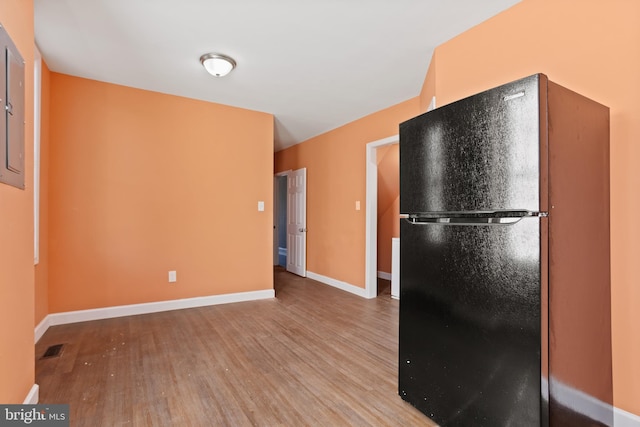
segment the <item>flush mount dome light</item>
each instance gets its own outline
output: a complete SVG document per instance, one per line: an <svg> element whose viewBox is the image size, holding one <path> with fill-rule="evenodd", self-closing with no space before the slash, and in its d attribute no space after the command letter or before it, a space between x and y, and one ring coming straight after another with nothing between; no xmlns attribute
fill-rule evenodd
<svg viewBox="0 0 640 427"><path fill-rule="evenodd" d="M221 77L226 75L235 68L236 64L235 60L225 55L214 53L208 53L200 56L200 61L206 70L212 75L217 77Z"/></svg>

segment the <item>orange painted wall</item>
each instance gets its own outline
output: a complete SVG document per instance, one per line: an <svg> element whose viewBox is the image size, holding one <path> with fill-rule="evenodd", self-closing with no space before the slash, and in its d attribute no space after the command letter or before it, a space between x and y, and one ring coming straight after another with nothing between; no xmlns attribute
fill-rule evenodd
<svg viewBox="0 0 640 427"><path fill-rule="evenodd" d="M398 124L418 114L419 101L417 97L372 114L275 154L275 173L303 167L307 167L307 270L360 287L365 288L365 246L366 144L398 133ZM361 201L362 211L355 210L355 201Z"/></svg>
<svg viewBox="0 0 640 427"><path fill-rule="evenodd" d="M34 279L33 224L33 77L34 33L33 2L29 0L3 0L0 4L0 22L5 28L25 61L25 191L0 183L0 277L0 356L0 402L17 404L23 402L34 383Z"/></svg>
<svg viewBox="0 0 640 427"><path fill-rule="evenodd" d="M273 115L51 73L50 149L49 158L49 307L51 313L84 309L250 291L273 289L272 250L273 200ZM168 284L168 270L177 270L177 284ZM257 211L258 200L265 201L265 212Z"/></svg>
<svg viewBox="0 0 640 427"><path fill-rule="evenodd" d="M640 169L637 165L640 154L640 105L637 98L640 93L640 2L633 0L615 0L607 2L592 0L577 2L550 0L525 0L512 8L442 45L437 48L434 76L438 105L443 105L472 94L527 75L543 72L553 81L610 107L611 119L610 147L611 191L611 220L612 314L614 387L614 405L624 410L640 415L640 299L640 229L635 212L640 211ZM422 106L428 105L432 90L426 84L420 97Z"/></svg>
<svg viewBox="0 0 640 427"><path fill-rule="evenodd" d="M378 230L377 271L382 272L391 273L392 242L392 237L399 237L399 192L400 188L399 183L399 143L378 148L376 158L378 166Z"/></svg>
<svg viewBox="0 0 640 427"><path fill-rule="evenodd" d="M49 313L48 290L49 283L48 279L49 271L49 255L48 236L49 232L48 219L49 209L48 211L49 200L48 181L49 171L49 121L50 101L49 97L50 77L50 72L45 62L42 60L41 95L41 114L40 121L41 125L40 134L40 199L39 204L40 208L39 229L39 261L35 268L35 323L36 327Z"/></svg>

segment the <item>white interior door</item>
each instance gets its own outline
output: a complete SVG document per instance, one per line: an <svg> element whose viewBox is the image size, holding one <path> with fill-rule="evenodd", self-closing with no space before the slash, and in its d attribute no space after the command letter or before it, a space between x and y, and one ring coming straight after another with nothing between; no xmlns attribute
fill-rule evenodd
<svg viewBox="0 0 640 427"><path fill-rule="evenodd" d="M306 278L306 172L306 168L302 168L292 172L288 175L287 206L287 271L288 271Z"/></svg>

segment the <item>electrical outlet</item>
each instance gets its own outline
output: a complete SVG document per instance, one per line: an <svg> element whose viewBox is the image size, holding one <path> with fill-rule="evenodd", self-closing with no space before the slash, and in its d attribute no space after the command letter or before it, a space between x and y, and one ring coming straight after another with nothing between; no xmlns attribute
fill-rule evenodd
<svg viewBox="0 0 640 427"><path fill-rule="evenodd" d="M173 283L176 282L177 278L177 272L175 271L169 271L168 274L168 279L169 283Z"/></svg>

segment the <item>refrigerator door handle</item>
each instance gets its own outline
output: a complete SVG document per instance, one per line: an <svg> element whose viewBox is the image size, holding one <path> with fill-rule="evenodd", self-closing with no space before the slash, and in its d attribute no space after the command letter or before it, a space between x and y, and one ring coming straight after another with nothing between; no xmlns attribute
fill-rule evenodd
<svg viewBox="0 0 640 427"><path fill-rule="evenodd" d="M441 217L436 218L414 217L404 218L410 223L414 225L432 225L436 224L441 225L457 225L459 226L464 225L487 226L507 226L515 224L523 219L521 215L520 217Z"/></svg>

